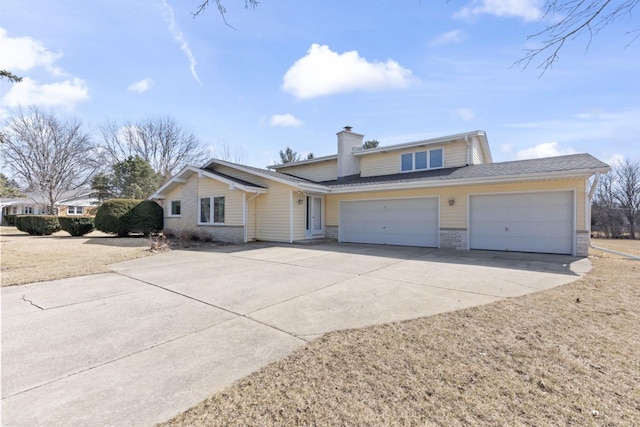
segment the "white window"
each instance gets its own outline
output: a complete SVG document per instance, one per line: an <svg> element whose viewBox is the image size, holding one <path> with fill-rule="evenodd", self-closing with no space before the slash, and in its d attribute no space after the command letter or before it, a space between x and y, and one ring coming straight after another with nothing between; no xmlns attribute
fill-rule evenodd
<svg viewBox="0 0 640 427"><path fill-rule="evenodd" d="M407 172L440 168L444 167L444 161L443 148L438 148L440 149L427 150L401 154L401 172Z"/></svg>
<svg viewBox="0 0 640 427"><path fill-rule="evenodd" d="M223 196L200 197L198 221L199 224L224 224L225 220L225 197Z"/></svg>
<svg viewBox="0 0 640 427"><path fill-rule="evenodd" d="M34 212L33 207L29 206L25 206L24 209L24 214L33 214Z"/></svg>
<svg viewBox="0 0 640 427"><path fill-rule="evenodd" d="M67 214L70 215L82 215L83 213L83 207L81 206L68 206L67 210Z"/></svg>
<svg viewBox="0 0 640 427"><path fill-rule="evenodd" d="M181 201L179 200L171 200L170 203L169 210L170 208L169 216L179 217L181 214Z"/></svg>

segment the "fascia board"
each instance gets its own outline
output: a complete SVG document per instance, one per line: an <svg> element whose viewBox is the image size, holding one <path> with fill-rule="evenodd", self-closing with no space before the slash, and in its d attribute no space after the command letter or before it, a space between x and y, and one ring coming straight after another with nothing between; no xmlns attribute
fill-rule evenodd
<svg viewBox="0 0 640 427"><path fill-rule="evenodd" d="M466 137L470 137L477 136L486 138L485 131L476 131L447 136L424 140L379 147L370 149L353 151L352 154L357 157L376 153L398 151L409 148L427 145L432 145L446 143L454 141L462 140Z"/></svg>
<svg viewBox="0 0 640 427"><path fill-rule="evenodd" d="M331 194L352 193L372 191L398 190L420 188L432 188L453 186L503 183L527 181L538 179L569 178L588 178L597 172L603 172L600 170L578 171L571 171L552 173L545 173L521 175L505 176L479 179L475 178L450 180L389 183L367 185L348 187L331 188Z"/></svg>

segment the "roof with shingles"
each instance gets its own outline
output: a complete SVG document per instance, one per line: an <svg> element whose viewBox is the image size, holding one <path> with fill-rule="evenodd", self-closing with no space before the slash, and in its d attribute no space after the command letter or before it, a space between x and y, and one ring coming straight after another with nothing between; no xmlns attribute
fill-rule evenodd
<svg viewBox="0 0 640 427"><path fill-rule="evenodd" d="M318 184L317 182L287 174L282 173L271 170L265 169L224 161L219 160L215 159L208 162L204 169L216 173L220 173L209 167L213 164L218 164L242 170L243 169L251 173L251 171L266 175L283 180L287 180L295 183Z"/></svg>
<svg viewBox="0 0 640 427"><path fill-rule="evenodd" d="M332 188L401 182L459 180L486 179L505 177L533 175L547 173L578 172L592 173L609 169L610 166L587 153L537 159L482 164L451 168L439 169L379 176L361 177L357 175L319 183Z"/></svg>

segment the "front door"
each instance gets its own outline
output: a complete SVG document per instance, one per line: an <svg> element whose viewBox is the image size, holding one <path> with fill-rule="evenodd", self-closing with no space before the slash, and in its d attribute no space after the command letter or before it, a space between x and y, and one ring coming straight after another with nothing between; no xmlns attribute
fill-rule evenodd
<svg viewBox="0 0 640 427"><path fill-rule="evenodd" d="M307 196L306 201L306 238L317 237L322 237L324 234L322 216L322 197L316 196Z"/></svg>

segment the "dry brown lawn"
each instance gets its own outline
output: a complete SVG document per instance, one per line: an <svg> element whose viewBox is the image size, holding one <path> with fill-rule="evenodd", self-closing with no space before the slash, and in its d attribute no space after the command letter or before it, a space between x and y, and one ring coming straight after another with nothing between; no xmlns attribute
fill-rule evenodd
<svg viewBox="0 0 640 427"><path fill-rule="evenodd" d="M640 240L618 239L592 239L591 244L595 246L637 256L640 256Z"/></svg>
<svg viewBox="0 0 640 427"><path fill-rule="evenodd" d="M569 426L640 426L640 262L593 250L593 271L571 285L471 309L415 320L327 334L287 357L258 371L164 424L168 426L197 425L428 425L449 426L488 425Z"/></svg>
<svg viewBox="0 0 640 427"><path fill-rule="evenodd" d="M63 231L47 236L30 236L12 227L4 227L0 228L0 257L1 275L0 281L3 286L17 285L55 279L107 272L109 264L149 255L150 241L146 238L119 238L96 231L82 237L73 237Z"/></svg>

